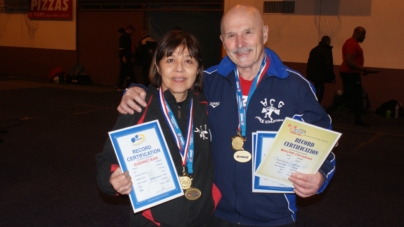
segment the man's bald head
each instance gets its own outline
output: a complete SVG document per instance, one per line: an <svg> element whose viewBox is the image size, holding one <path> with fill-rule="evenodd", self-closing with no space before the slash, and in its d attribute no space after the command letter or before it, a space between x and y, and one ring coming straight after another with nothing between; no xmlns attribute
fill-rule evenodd
<svg viewBox="0 0 404 227"><path fill-rule="evenodd" d="M356 39L359 43L363 42L366 37L366 31L363 27L359 26L355 28L354 31L352 38Z"/></svg>
<svg viewBox="0 0 404 227"><path fill-rule="evenodd" d="M228 10L224 15L222 18L221 23L221 32L223 35L223 30L225 25L234 18L241 17L247 17L254 20L257 26L264 26L264 22L262 18L261 14L258 10L258 9L252 6L244 5L236 5Z"/></svg>
<svg viewBox="0 0 404 227"><path fill-rule="evenodd" d="M258 71L260 69L261 63L264 57L264 50L268 35L268 27L265 26L260 11L254 7L243 5L236 5L226 12L222 19L221 26L221 33L220 38L227 53L227 55L230 59L237 67L244 79L252 78ZM245 70L242 72L239 70Z"/></svg>

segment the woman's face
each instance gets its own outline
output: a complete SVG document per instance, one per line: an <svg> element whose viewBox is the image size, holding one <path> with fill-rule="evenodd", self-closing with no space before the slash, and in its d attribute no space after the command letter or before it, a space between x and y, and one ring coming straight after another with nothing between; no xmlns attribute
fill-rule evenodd
<svg viewBox="0 0 404 227"><path fill-rule="evenodd" d="M198 73L198 62L189 55L188 49L182 46L178 46L175 50L171 56L165 56L159 63L157 67L157 72L161 75L162 79L162 85L163 91L168 89L173 95L178 103L186 99L188 89L191 88L195 81L196 77Z"/></svg>

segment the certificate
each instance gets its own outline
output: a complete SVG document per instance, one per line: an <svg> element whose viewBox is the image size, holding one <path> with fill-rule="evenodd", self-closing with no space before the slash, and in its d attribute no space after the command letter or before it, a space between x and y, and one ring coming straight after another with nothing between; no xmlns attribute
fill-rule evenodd
<svg viewBox="0 0 404 227"><path fill-rule="evenodd" d="M109 132L109 136L116 154L120 166L123 172L128 170L132 180L132 190L129 196L132 207L135 213L149 208L181 196L183 195L183 191L180 186L178 175L165 140L160 127L159 122L156 120L153 121Z"/></svg>
<svg viewBox="0 0 404 227"><path fill-rule="evenodd" d="M313 174L317 172L342 134L341 133L318 127L313 125L289 118L286 118L279 130L265 156L256 171L256 175L269 179L290 187L294 186L288 179L293 172L298 172L306 174Z"/></svg>
<svg viewBox="0 0 404 227"><path fill-rule="evenodd" d="M253 172L252 179L252 192L261 193L293 193L293 187L288 186L267 178L258 176L255 173L262 160L263 160L273 142L275 137L277 133L276 131L258 131L255 133L253 133L252 166L253 167L252 174Z"/></svg>

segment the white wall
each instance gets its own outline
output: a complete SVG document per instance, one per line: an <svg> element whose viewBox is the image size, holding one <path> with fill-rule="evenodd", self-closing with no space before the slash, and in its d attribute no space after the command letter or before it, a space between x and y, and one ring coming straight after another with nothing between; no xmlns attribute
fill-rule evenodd
<svg viewBox="0 0 404 227"><path fill-rule="evenodd" d="M404 42L400 42L404 36L404 31L402 24L404 21L404 1L399 0L295 0L295 14L263 14L264 21L269 27L269 38L266 45L278 53L284 62L291 62L306 63L308 58L309 51L318 44L319 39L324 35L328 35L332 38L334 64L338 65L342 63L341 48L346 39L352 36L353 31L356 26L363 26L367 31L367 37L361 45L364 51L365 59L365 66L370 67L400 69L404 69ZM225 6L225 12L234 5L239 4L250 4L262 11L264 0L224 0Z"/></svg>
<svg viewBox="0 0 404 227"><path fill-rule="evenodd" d="M47 49L70 50L76 50L76 0L73 0L73 19L69 21L59 20L32 20L27 17L27 14L9 13L0 13L0 46L13 47L42 48Z"/></svg>

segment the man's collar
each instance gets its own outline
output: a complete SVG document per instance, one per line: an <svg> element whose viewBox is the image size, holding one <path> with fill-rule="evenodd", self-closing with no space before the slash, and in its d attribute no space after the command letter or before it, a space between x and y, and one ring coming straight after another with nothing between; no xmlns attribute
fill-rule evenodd
<svg viewBox="0 0 404 227"><path fill-rule="evenodd" d="M286 72L287 67L283 65L282 61L281 60L275 52L274 52L270 49L266 47L265 48L265 53L269 59L270 65L267 72L267 75L271 76L275 76L281 78L286 78L288 75L287 70ZM229 75L235 68L237 66L228 58L227 54L222 60L219 65L217 69L217 71L220 75L225 76Z"/></svg>

